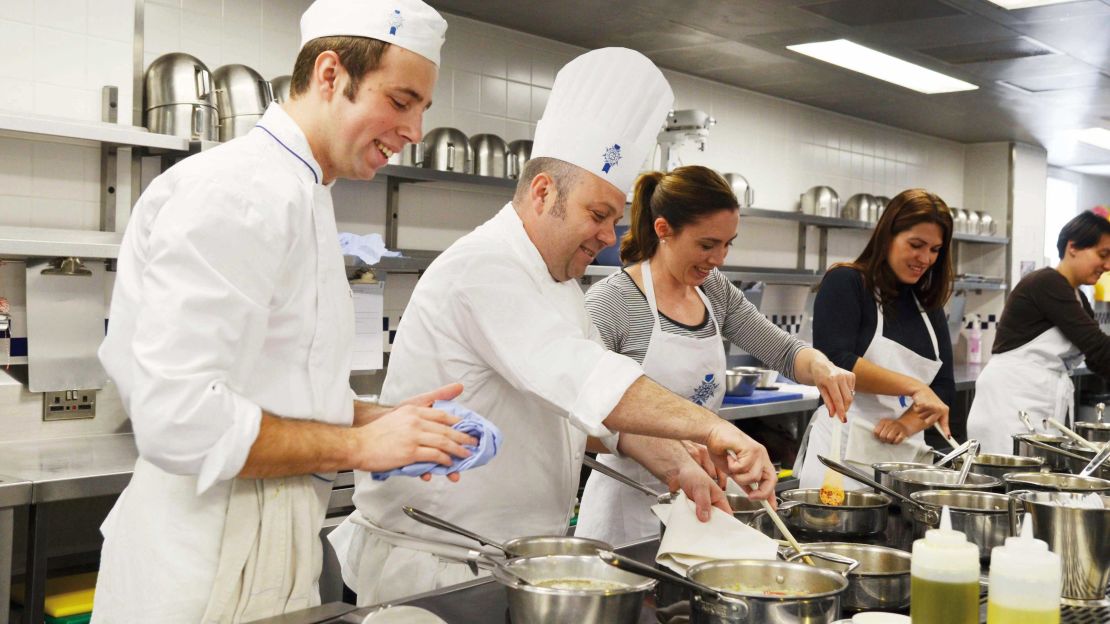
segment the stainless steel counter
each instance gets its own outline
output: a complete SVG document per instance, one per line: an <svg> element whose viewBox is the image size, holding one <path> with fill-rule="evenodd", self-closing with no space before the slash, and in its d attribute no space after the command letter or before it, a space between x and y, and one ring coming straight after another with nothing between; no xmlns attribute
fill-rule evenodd
<svg viewBox="0 0 1110 624"><path fill-rule="evenodd" d="M133 435L128 433L30 441L0 443L0 474L8 474L32 483L32 504L116 494L120 493L129 481L138 455Z"/></svg>
<svg viewBox="0 0 1110 624"><path fill-rule="evenodd" d="M32 484L26 480L0 475L0 624L8 624L12 565L13 557L14 508L29 505L32 499Z"/></svg>
<svg viewBox="0 0 1110 624"><path fill-rule="evenodd" d="M798 399L751 405L726 405L719 410L719 415L726 420L733 421L800 412L811 412L816 409L819 404L819 400L815 398Z"/></svg>

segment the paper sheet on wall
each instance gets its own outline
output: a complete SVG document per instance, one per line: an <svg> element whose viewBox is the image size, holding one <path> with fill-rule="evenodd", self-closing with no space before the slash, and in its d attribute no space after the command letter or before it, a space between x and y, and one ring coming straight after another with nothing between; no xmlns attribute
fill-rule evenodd
<svg viewBox="0 0 1110 624"><path fill-rule="evenodd" d="M383 319L384 283L352 283L355 318L355 334L351 369L356 370L377 370L383 368Z"/></svg>

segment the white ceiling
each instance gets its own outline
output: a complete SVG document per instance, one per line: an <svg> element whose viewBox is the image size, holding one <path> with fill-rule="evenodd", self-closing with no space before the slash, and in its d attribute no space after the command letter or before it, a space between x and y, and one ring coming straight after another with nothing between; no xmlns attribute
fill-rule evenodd
<svg viewBox="0 0 1110 624"><path fill-rule="evenodd" d="M1010 12L984 0L463 0L430 0L437 9L588 48L619 45L640 50L661 66L759 92L882 123L963 142L1020 141L1046 147L1050 164L1059 166L1110 165L1110 151L1076 142L1073 131L1094 126L1110 127L1110 0L1083 0ZM846 37L856 42L978 85L979 90L948 94L924 95L828 65L787 50L786 45Z"/></svg>

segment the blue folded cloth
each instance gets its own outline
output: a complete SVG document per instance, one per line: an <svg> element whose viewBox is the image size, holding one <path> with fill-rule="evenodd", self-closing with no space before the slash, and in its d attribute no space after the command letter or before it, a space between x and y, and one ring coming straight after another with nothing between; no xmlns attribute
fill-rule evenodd
<svg viewBox="0 0 1110 624"><path fill-rule="evenodd" d="M459 472L484 465L493 459L499 449L501 440L501 432L493 423L466 407L453 401L436 401L432 406L462 419L451 428L470 435L478 440L477 446L464 445L472 454L466 458L459 458L452 456L453 464L448 466L432 462L419 462L385 472L371 474L374 481L382 481L397 475L418 477L424 474L443 475Z"/></svg>

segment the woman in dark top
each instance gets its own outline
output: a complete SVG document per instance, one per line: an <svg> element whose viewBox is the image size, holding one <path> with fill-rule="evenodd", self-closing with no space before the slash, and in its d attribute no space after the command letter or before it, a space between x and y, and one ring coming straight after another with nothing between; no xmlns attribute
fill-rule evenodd
<svg viewBox="0 0 1110 624"><path fill-rule="evenodd" d="M1103 333L1093 316L1093 309L1077 286L1095 284L1103 273L1110 270L1110 222L1090 212L1084 212L1067 223L1059 234L1057 247L1061 260L1056 268L1048 267L1032 272L1020 281L1009 297L1000 320L991 358L976 381L976 395L968 417L968 435L981 441L983 452L1012 453L1012 434L1028 431L1018 417L1018 410L1027 411L1037 425L1050 416L1063 423L1072 411L1073 389L1069 372L1085 360L1090 370L1110 380L1110 337Z"/></svg>
<svg viewBox="0 0 1110 624"><path fill-rule="evenodd" d="M840 456L852 466L870 475L872 463L883 461L923 461L929 454L922 432L938 421L947 434L948 405L955 394L951 347L943 307L950 295L953 272L949 256L953 222L947 205L936 195L920 189L905 190L890 201L876 226L866 247L856 261L833 267L824 277L815 302L813 321L814 346L826 354L836 365L856 373L856 395L844 426L829 418L823 406L814 414L803 453L799 457L796 473L803 489L820 487L826 471L815 455L831 455L836 428L840 428ZM853 481L845 487L861 487Z"/></svg>

